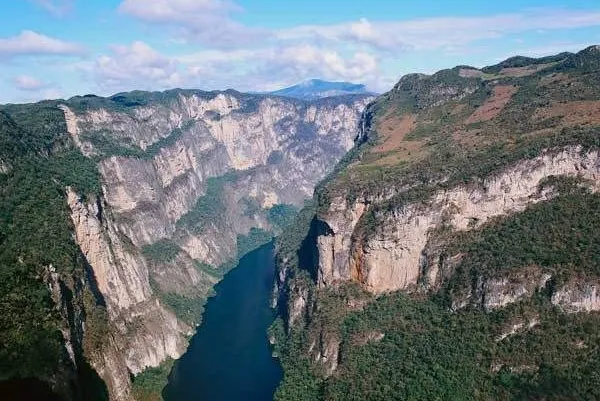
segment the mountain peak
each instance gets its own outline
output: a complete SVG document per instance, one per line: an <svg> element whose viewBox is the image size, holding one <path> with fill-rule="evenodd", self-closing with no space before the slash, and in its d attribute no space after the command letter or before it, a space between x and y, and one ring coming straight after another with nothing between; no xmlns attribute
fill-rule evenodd
<svg viewBox="0 0 600 401"><path fill-rule="evenodd" d="M274 91L268 93L269 94L288 97L296 98L304 100L313 100L327 97L354 94L370 94L365 85L346 82L341 82L327 81L319 79L310 79L292 86Z"/></svg>

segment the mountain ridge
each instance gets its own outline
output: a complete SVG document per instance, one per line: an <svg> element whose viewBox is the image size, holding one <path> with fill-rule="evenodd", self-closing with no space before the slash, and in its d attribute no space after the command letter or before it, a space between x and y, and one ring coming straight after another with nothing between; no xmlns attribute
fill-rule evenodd
<svg viewBox="0 0 600 401"><path fill-rule="evenodd" d="M294 226L279 238L277 261L280 278L277 289L280 318L271 329L286 374L275 400L483 399L488 400L598 398L599 377L591 373L599 363L597 331L591 330L600 320L600 264L596 256L600 245L598 232L600 209L600 51L594 45L577 53L565 53L540 59L516 57L483 69L461 66L428 75L410 73L366 108L355 147L316 189L312 205L301 212Z"/></svg>

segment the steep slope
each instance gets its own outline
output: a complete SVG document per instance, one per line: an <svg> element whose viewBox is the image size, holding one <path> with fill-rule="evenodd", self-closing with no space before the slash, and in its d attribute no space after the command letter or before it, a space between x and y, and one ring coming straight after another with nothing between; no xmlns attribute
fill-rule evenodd
<svg viewBox="0 0 600 401"><path fill-rule="evenodd" d="M272 95L288 97L306 100L314 100L327 97L354 94L368 95L373 93L368 91L365 85L346 82L335 82L325 81L318 79L311 79L292 86L274 91L269 93Z"/></svg>
<svg viewBox="0 0 600 401"><path fill-rule="evenodd" d="M62 112L52 101L33 105L13 105L0 107L0 247L0 388L4 399L36 399L38 395L52 392L66 399L104 400L107 396L106 387L89 365L88 357L98 350L98 342L105 334L108 323L103 298L97 291L87 263L73 238L68 209L65 199L65 188L72 188L82 194L93 196L101 191L100 178L93 162L81 155L69 138ZM44 382L26 379L33 377ZM83 330L84 321L88 328Z"/></svg>
<svg viewBox="0 0 600 401"><path fill-rule="evenodd" d="M199 319L202 306L213 286L243 253L270 239L311 193L316 185L352 145L360 116L370 96L346 96L311 102L234 92L171 91L159 93L133 92L102 98L90 95L41 105L7 106L2 109L7 121L2 127L2 138L10 141L0 158L1 173L10 179L2 182L3 195L12 202L3 217L2 245L15 243L14 253L9 246L3 273L14 276L20 262L25 235L44 226L44 213L63 213L54 219L63 238L47 237L57 247L69 246L72 268L56 268L61 263L39 252L28 266L27 285L37 286L44 305L27 305L31 313L57 310L46 336L57 340L53 346L57 353L73 354L92 366L105 383L104 395L118 401L144 397L149 389L131 382L131 376L148 375L147 368L162 366L161 370L185 351L187 341ZM9 342L6 350L14 359L2 373L2 377L37 377L58 385L62 380L35 368L16 373L11 370L24 356ZM13 147L23 146L23 153L37 151L22 139L26 132L40 149L31 158L34 171L21 169ZM16 226L18 205L24 199L34 203L28 212L37 219L31 229L23 230ZM50 184L54 202L39 210L35 194ZM49 170L38 182L29 182L39 165ZM58 371L68 364L54 358L47 372ZM12 287L2 288L2 297L10 302ZM72 398L80 398L76 391L56 389ZM80 369L77 360L66 374L75 375ZM18 320L5 335L17 336ZM29 348L34 355L44 345L37 342ZM16 186L30 191L25 195L12 192ZM55 329L63 330L63 341L52 334ZM52 116L40 122L39 110ZM70 331L78 335L77 343L65 334ZM35 246L43 246L44 240L35 236ZM41 278L52 289L48 294ZM60 316L61 304L66 311Z"/></svg>
<svg viewBox="0 0 600 401"><path fill-rule="evenodd" d="M600 47L594 46L575 54L565 53L541 59L517 57L481 70L463 66L430 75L408 75L367 109L356 147L317 190L315 205L302 213L295 232L283 234L279 247L279 302L282 320L272 327L287 375L277 399L358 399L597 399L600 377L594 372L600 362L597 327L599 322L600 250L600 195L600 119Z"/></svg>

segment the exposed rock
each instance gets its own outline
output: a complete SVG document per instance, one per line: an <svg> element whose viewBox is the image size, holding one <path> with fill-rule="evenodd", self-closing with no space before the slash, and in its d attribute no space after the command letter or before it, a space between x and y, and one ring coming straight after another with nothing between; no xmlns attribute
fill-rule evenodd
<svg viewBox="0 0 600 401"><path fill-rule="evenodd" d="M488 312L497 309L503 308L522 299L530 298L535 292L543 289L551 278L550 274L544 273L542 269L536 266L523 267L524 268L508 272L499 277L479 278L476 288L461 289L453 293L452 305L452 309L456 311L469 305L479 306Z"/></svg>
<svg viewBox="0 0 600 401"><path fill-rule="evenodd" d="M495 340L497 343L511 336L520 332L524 332L537 326L541 323L538 318L533 318L526 324L523 322L516 323L511 326L511 328L497 336Z"/></svg>
<svg viewBox="0 0 600 401"><path fill-rule="evenodd" d="M5 161L4 162L1 158L0 160L0 174L8 174L6 173L10 172L11 168L10 164Z"/></svg>
<svg viewBox="0 0 600 401"><path fill-rule="evenodd" d="M309 352L314 352L314 360L323 367L325 378L333 374L337 368L339 363L339 356L341 340L337 336L330 333L321 331L317 346L314 350L310 350Z"/></svg>
<svg viewBox="0 0 600 401"><path fill-rule="evenodd" d="M68 202L75 229L76 240L92 269L96 283L105 300L110 319L117 331L112 334L112 341L104 348L105 352L96 360L90 361L107 383L115 399L122 399L130 390L129 372L136 374L148 367L157 366L168 357L177 358L185 351L186 343L185 336L191 334L191 328L178 321L172 312L163 308L153 295L149 283L148 267L143 256L135 248L123 241L125 238L114 225L103 200L94 198L85 203L72 189L67 189Z"/></svg>
<svg viewBox="0 0 600 401"><path fill-rule="evenodd" d="M600 283L594 282L588 282L581 280L574 280L556 291L552 296L551 300L553 304L559 307L567 313L600 311Z"/></svg>
<svg viewBox="0 0 600 401"><path fill-rule="evenodd" d="M380 342L385 336L385 334L379 331L374 330L376 331L370 331L366 333L362 333L355 336L353 340L353 343L355 343L360 346L375 342Z"/></svg>
<svg viewBox="0 0 600 401"><path fill-rule="evenodd" d="M345 199L337 199L332 202L330 209L320 217L331 231L317 238L319 257L319 273L318 282L322 285L333 285L340 282L352 280L360 282L367 290L376 293L398 290L407 290L417 285L421 277L421 258L431 233L443 224L450 224L454 230L464 231L479 227L491 218L523 211L527 206L550 199L557 194L551 191L539 192L539 186L546 177L561 175L589 179L594 192L600 189L600 158L597 151L585 153L578 147L570 147L559 151L548 150L538 157L520 162L488 178L475 188L461 186L438 192L425 201L407 204L378 216L380 223L376 234L363 241L353 241L352 236L357 223L366 206L359 202L347 206ZM433 278L438 272L428 272Z"/></svg>

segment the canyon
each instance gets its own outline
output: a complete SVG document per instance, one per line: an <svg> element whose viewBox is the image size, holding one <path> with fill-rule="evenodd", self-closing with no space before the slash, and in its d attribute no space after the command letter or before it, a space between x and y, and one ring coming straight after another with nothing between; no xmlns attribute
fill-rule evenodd
<svg viewBox="0 0 600 401"><path fill-rule="evenodd" d="M8 105L0 107L0 175L3 179L0 240L5 245L0 255L10 270L0 278L0 294L30 294L2 299L7 306L5 342L23 351L23 367L12 376L38 378L66 399L136 400L158 395L141 384L156 380L153 371L169 372L173 362L184 354L214 287L239 262L247 267L228 277L249 274L252 264L262 263L270 278L272 271L270 248L259 248L275 239L275 280L271 302L278 314L267 335L284 372L274 400L501 399L597 398L600 307L600 236L600 165L597 111L600 94L600 48L594 45L578 53L564 53L539 59L516 57L485 68L461 66L431 74L407 74L388 92L376 98L367 93L303 100L267 94L243 94L232 90L209 92L190 90L121 93L108 98L90 95L29 105ZM195 396L176 386L178 375L192 382L197 378L178 369L201 354L183 356L168 393ZM241 257L257 247L261 262L240 262ZM37 367L35 351L46 348ZM217 335L209 327L197 337ZM260 355L268 354L264 334ZM15 357L2 347L0 356ZM256 287L265 288L262 274ZM242 285L234 280L223 287ZM261 309L267 297L260 294Z"/></svg>
<svg viewBox="0 0 600 401"><path fill-rule="evenodd" d="M200 319L202 306L224 274L236 265L240 256L271 239L280 230L284 220L310 198L314 187L352 146L362 111L373 98L370 94L349 95L306 101L278 96L243 94L235 91L207 92L192 90L173 90L159 93L139 92L125 93L106 98L89 95L38 104L51 112L56 124L65 128L57 130L50 154L40 154L42 158L55 157L65 148L84 156L89 172L98 183L94 191L86 191L75 185L64 185L63 192L75 244L85 263L78 284L73 284L69 273L51 268L54 283L50 287L57 311L62 315L63 340L71 360L71 370L78 371L78 360L83 359L99 374L110 400L132 400L141 396L134 377L182 356ZM66 286L73 293L78 285L95 295L95 302L88 298L78 320L70 318L73 302L84 302L84 294L75 295L69 300L61 289ZM66 398L77 399L78 386L55 374L45 378ZM8 110L6 117L20 124L13 111ZM9 164L11 155L1 155L2 166ZM3 174L11 174L4 166Z"/></svg>

